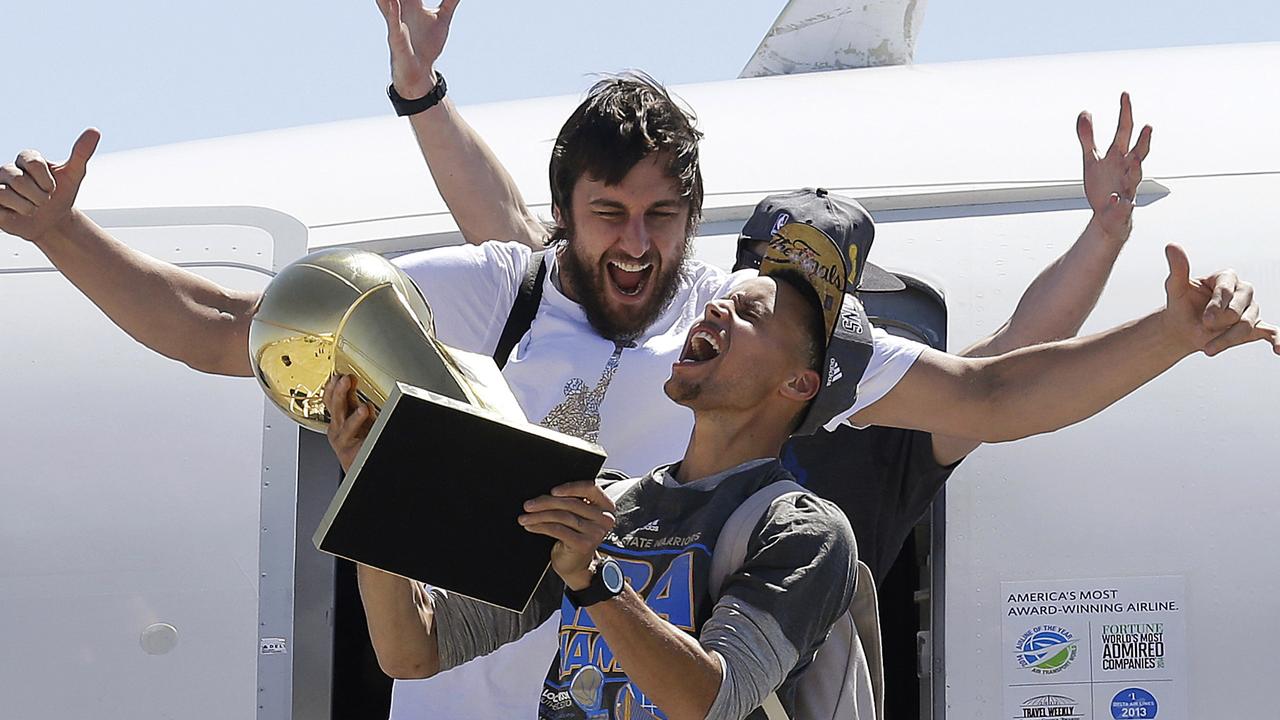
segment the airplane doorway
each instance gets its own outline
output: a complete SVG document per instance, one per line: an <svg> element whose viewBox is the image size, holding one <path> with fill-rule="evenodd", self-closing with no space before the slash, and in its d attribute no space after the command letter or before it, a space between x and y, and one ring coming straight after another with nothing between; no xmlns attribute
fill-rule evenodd
<svg viewBox="0 0 1280 720"><path fill-rule="evenodd" d="M945 493L943 489L916 523L880 583L879 596L885 680L885 715L896 720L935 720L933 677L941 678L943 597ZM861 296L872 322L889 332L942 350L946 349L947 313L942 293L928 284L908 275L899 274L908 288L898 293L868 293Z"/></svg>

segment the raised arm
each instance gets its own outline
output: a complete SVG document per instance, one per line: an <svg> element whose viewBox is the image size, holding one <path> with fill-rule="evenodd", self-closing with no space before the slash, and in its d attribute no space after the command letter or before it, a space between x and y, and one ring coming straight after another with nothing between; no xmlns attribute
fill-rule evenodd
<svg viewBox="0 0 1280 720"><path fill-rule="evenodd" d="M447 96L437 106L410 116L410 122L419 146L438 189L468 243L478 244L490 239L518 241L541 251L548 236L547 230L527 206L516 184L480 136L465 121ZM436 85L435 62L443 49L458 0L443 0L437 9L426 8L421 0L376 0L387 25L393 83L398 94L407 99L422 98Z"/></svg>
<svg viewBox="0 0 1280 720"><path fill-rule="evenodd" d="M1251 289L1245 282L1234 294L1226 291L1221 274L1192 281L1185 252L1173 244L1167 248L1170 273L1166 283L1167 307L1144 318L1089 337L1037 345L990 358L963 358L927 349L897 385L883 399L854 415L854 423L904 427L988 442L1007 441L1062 428L1095 414L1160 374L1186 356L1200 350L1210 356L1244 342L1265 341L1280 356L1280 329L1261 322ZM1223 311L1210 304L1212 298L1227 302Z"/></svg>
<svg viewBox="0 0 1280 720"><path fill-rule="evenodd" d="M1134 125L1129 95L1123 92L1118 123L1114 138L1105 155L1100 155L1095 144L1092 117L1087 111L1077 117L1077 133L1083 156L1084 192L1094 213L1081 235L1068 251L1043 270L1023 294L1012 316L994 333L976 342L957 354L966 357L990 357L1033 344L1073 337L1095 306L1132 227L1132 215L1138 186L1143 177L1142 164L1149 152L1152 133L1150 125L1143 127L1134 146L1130 148ZM967 438L935 435L933 441L934 457L940 465L949 465L963 458L980 444Z"/></svg>
<svg viewBox="0 0 1280 720"><path fill-rule="evenodd" d="M30 149L19 154L15 163L0 167L0 230L32 242L47 256L51 263L125 332L151 349L207 373L244 376L253 374L248 358L248 326L258 295L228 289L183 269L135 251L114 238L73 207L74 202L100 137L98 130L86 130L75 143L69 160L57 166Z"/></svg>

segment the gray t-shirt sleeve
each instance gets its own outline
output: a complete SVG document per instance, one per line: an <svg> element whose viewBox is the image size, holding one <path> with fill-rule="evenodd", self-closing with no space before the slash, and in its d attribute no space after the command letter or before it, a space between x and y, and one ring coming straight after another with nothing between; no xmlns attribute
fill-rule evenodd
<svg viewBox="0 0 1280 720"><path fill-rule="evenodd" d="M526 610L519 614L434 587L426 588L431 599L441 672L495 651L503 645L517 640L541 625L560 607L564 586L559 577L549 569Z"/></svg>
<svg viewBox="0 0 1280 720"><path fill-rule="evenodd" d="M794 708L794 700L789 681L806 667L836 621L850 606L856 577L857 546L847 518L834 504L807 493L785 496L774 503L750 545L742 568L728 577L712 615L699 634L703 647L720 655L724 666L721 688L707 718L744 718L770 693L782 686L780 697L785 707Z"/></svg>

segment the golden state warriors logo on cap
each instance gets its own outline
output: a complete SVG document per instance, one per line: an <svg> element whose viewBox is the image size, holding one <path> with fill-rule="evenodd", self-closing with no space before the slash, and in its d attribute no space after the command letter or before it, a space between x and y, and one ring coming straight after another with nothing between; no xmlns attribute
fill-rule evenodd
<svg viewBox="0 0 1280 720"><path fill-rule="evenodd" d="M762 276L783 270L795 270L805 276L816 290L823 309L828 338L834 328L839 316L849 273L849 267L843 254L836 243L822 231L808 224L791 222L777 228L770 241L759 271Z"/></svg>

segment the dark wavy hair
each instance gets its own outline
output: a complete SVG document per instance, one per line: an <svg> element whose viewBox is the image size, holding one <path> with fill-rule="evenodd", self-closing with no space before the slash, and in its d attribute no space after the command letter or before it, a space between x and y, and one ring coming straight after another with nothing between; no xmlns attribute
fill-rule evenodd
<svg viewBox="0 0 1280 720"><path fill-rule="evenodd" d="M551 197L561 216L561 222L552 230L550 242L566 239L572 223L571 195L577 180L585 175L610 185L618 184L634 166L652 153L660 152L668 154L667 176L677 182L681 195L689 200L689 216L685 237L692 237L701 218L703 195L703 183L697 146L703 134L695 128L696 119L691 112L681 107L661 84L641 71L629 71L599 80L564 124L555 141L549 168Z"/></svg>

